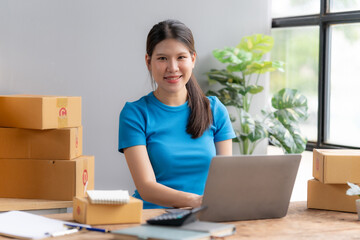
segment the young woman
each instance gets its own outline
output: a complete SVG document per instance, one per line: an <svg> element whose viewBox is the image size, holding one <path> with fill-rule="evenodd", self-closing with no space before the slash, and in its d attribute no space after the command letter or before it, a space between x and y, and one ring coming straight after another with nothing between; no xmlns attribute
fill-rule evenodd
<svg viewBox="0 0 360 240"><path fill-rule="evenodd" d="M206 97L200 88L192 72L195 65L196 55L192 33L183 23L175 20L167 20L154 25L150 31L147 38L145 61L156 87L154 91L134 102L126 103L120 114L119 133L119 151L124 153L137 190L132 196L144 200L144 208L181 207L196 207L200 206L211 159L215 155L232 155L232 140L235 136L226 108L216 97Z"/></svg>

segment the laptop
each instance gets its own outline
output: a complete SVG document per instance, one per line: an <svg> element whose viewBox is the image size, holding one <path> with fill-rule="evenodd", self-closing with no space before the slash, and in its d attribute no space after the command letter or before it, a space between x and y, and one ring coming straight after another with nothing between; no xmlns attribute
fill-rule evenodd
<svg viewBox="0 0 360 240"><path fill-rule="evenodd" d="M210 167L203 197L203 205L208 207L199 213L199 220L217 222L247 220L260 219L279 218L284 217L287 213L288 208L301 157L300 154L283 155L217 156L213 157Z"/></svg>

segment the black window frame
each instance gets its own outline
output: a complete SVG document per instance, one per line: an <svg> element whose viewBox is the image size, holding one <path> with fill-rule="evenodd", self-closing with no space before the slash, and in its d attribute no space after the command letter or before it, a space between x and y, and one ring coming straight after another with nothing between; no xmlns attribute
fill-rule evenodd
<svg viewBox="0 0 360 240"><path fill-rule="evenodd" d="M333 13L330 12L330 0L320 0L320 13L318 14L298 16L291 17L273 18L272 21L272 28L296 27L313 26L319 26L319 57L318 90L318 112L317 135L317 142L307 142L306 150L312 151L315 148L343 148L360 149L360 148L351 146L333 144L325 143L327 129L330 127L326 124L330 121L326 121L329 117L329 101L330 103L329 95L330 91L329 86L330 81L329 76L329 58L330 54L329 50L330 40L330 24L355 23L360 23L360 11L335 12Z"/></svg>

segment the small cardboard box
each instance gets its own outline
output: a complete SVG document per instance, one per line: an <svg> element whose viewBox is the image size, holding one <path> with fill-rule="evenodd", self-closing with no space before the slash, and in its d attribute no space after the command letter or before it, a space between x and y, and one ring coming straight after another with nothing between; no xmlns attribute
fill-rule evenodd
<svg viewBox="0 0 360 240"><path fill-rule="evenodd" d="M75 128L68 128L45 130L37 130L13 128L0 128L0 158L5 158L9 159L12 158L35 159L45 159L49 160L54 159L59 160L72 159L82 155L82 127Z"/></svg>
<svg viewBox="0 0 360 240"><path fill-rule="evenodd" d="M77 127L81 126L81 97L44 96L40 95L9 95L5 96L0 96L0 127L10 127L34 129L49 129L71 127Z"/></svg>
<svg viewBox="0 0 360 240"><path fill-rule="evenodd" d="M7 198L17 198L40 199L72 201L74 196L85 196L84 192L86 183L87 181L87 189L94 189L94 156L82 156L71 160L44 160L22 159L0 159L0 197Z"/></svg>
<svg viewBox="0 0 360 240"><path fill-rule="evenodd" d="M356 183L360 183L360 150L348 150L344 149L340 150L336 149L313 149L313 177L323 183L330 184L345 184L348 182Z"/></svg>
<svg viewBox="0 0 360 240"><path fill-rule="evenodd" d="M307 207L309 208L331 210L337 211L352 212L356 212L356 202L357 196L350 196L346 195L346 191L350 188L347 184L324 184L314 179L308 181L308 186Z"/></svg>
<svg viewBox="0 0 360 240"><path fill-rule="evenodd" d="M87 197L75 197L73 201L73 216L74 220L80 223L87 224L110 224L133 223L141 223L142 215L143 202L141 200L131 197L130 198L130 202L127 204L91 204Z"/></svg>

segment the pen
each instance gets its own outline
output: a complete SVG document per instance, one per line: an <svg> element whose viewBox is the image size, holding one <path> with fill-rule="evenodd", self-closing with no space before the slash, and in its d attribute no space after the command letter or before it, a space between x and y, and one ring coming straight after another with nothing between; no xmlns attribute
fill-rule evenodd
<svg viewBox="0 0 360 240"><path fill-rule="evenodd" d="M104 233L109 232L108 230L99 228L85 227L75 225L69 224L63 224L67 227L73 228L75 229L82 230L84 229L89 231L93 231L104 232Z"/></svg>

